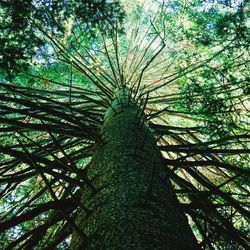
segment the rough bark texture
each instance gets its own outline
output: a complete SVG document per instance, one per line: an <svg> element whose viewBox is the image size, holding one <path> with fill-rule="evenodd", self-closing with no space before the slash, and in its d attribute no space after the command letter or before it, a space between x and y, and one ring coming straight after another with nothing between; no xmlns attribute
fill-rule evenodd
<svg viewBox="0 0 250 250"><path fill-rule="evenodd" d="M185 216L178 207L178 202L170 184L163 179L163 163L160 151L156 147L154 139L150 131L142 122L142 112L137 106L134 101L130 99L127 91L120 91L110 107L107 111L102 131L103 144L97 147L88 172L88 177L98 192L94 195L89 191L83 191L82 198L82 203L92 211L88 216L82 209L78 212L76 223L89 239L84 241L77 232L73 233L71 250L143 250L147 249L158 250L192 250L199 249Z"/></svg>

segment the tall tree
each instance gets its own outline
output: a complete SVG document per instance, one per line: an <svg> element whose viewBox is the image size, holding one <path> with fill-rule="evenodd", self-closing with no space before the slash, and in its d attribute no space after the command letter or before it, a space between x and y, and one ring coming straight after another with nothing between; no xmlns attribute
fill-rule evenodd
<svg viewBox="0 0 250 250"><path fill-rule="evenodd" d="M27 57L19 57L4 66L0 88L0 105L1 201L0 244L3 249L222 249L249 249L249 243L249 148L248 112L249 98L248 76L249 66L249 42L247 16L249 9L248 1L162 1L138 1L124 5L127 15L122 27L122 13L118 3L102 1L86 1L81 5L74 1L63 1L65 8L61 13L62 1L27 2L28 10L20 17L35 25L33 30L23 28L23 32L33 32L41 43L30 43L29 52L21 49L26 40L19 38L25 33L18 33L10 40L2 33L4 39L3 55L15 39L20 54L29 53L29 67L19 69L18 65L26 62ZM95 23L86 11L84 20L78 20L78 13L85 4L115 7L112 15L108 9L95 9L106 22ZM1 11L5 15L17 7L7 6L7 0ZM13 18L5 21L12 23ZM16 29L21 28L13 24Z"/></svg>

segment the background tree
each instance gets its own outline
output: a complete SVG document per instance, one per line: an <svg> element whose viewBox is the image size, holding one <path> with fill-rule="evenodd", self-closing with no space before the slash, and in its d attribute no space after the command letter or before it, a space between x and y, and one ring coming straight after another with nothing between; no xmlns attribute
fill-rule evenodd
<svg viewBox="0 0 250 250"><path fill-rule="evenodd" d="M118 15L120 9L118 3L86 2L90 7L98 3L104 6L115 6L114 13L109 15L109 9L95 8L98 14L102 9L106 22L92 20L88 11L82 20L77 17L81 10L89 10L72 1L64 2L65 9L60 12L62 1L24 2L22 20L25 27L33 27L25 29L12 18L5 20L7 24L2 27L3 52L3 70L0 96L1 128L1 207L1 244L3 249L65 249L68 245L73 231L73 242L86 240L88 249L94 248L95 238L78 218L93 218L94 197L101 197L106 187L101 185L108 177L102 164L97 164L101 148L111 144L119 148L119 135L113 130L114 139L107 140L105 124L109 117L119 117L123 108L135 105L132 112L137 118L142 129L142 137L133 134L137 128L133 127L127 137L135 139L135 149L125 142L120 152L139 155L143 148L155 143L163 155L157 157L159 169L154 168L155 163L148 163L147 156L143 155L144 169L133 175L141 174L143 178L133 180L138 190L142 184L142 210L155 203L159 207L160 201L153 199L156 190L166 186L166 194L170 192L170 183L180 203L172 201L169 205L186 214L201 249L248 249L249 245L249 159L248 155L249 129L248 115L249 97L249 24L247 18L249 11L248 1L195 1L153 1L126 3L124 8L127 15L123 30L120 22L123 15ZM8 1L1 6L2 17L17 10L14 0L11 6ZM117 123L121 132L132 122L128 119ZM20 65L28 62L31 67L20 69ZM23 39L30 32L34 32L29 36L32 42ZM147 142L152 134L156 142ZM117 202L123 194L118 191ZM171 247L166 242L162 249ZM120 153L113 150L113 155ZM155 213L152 220L158 217ZM130 166L127 161L124 166Z"/></svg>

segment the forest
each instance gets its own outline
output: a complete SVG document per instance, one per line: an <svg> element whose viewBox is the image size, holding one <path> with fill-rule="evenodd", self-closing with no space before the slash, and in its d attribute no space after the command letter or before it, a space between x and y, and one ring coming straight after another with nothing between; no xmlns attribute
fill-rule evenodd
<svg viewBox="0 0 250 250"><path fill-rule="evenodd" d="M250 14L250 0L133 0L0 0L0 250L168 250L250 250L250 112Z"/></svg>

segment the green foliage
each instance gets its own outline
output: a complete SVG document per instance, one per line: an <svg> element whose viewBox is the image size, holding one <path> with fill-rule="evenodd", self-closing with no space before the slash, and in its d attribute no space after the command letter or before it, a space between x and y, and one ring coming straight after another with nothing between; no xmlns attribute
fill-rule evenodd
<svg viewBox="0 0 250 250"><path fill-rule="evenodd" d="M13 73L13 71L20 70L25 70L28 66L28 60L32 58L35 54L36 49L43 44L41 39L36 35L31 23L30 22L29 19L31 15L31 1L16 1L1 1L0 6L0 31L1 29L0 38L0 52L1 50L0 64L1 70L6 71L9 78ZM17 64L18 60L21 63Z"/></svg>
<svg viewBox="0 0 250 250"><path fill-rule="evenodd" d="M76 32L82 36L89 37L93 36L97 28L106 32L110 29L112 23L118 22L120 25L124 17L124 13L120 5L117 1L109 2L105 0L91 1L76 1L72 0L68 1L49 0L35 1L30 0L26 1L5 0L0 2L0 49L1 55L0 62L1 70L6 73L9 81L19 72L25 71L30 64L34 63L34 60L39 60L43 59L48 60L43 54L44 50L48 47L48 38L53 36L53 39L68 39L68 35L72 38L72 33Z"/></svg>

